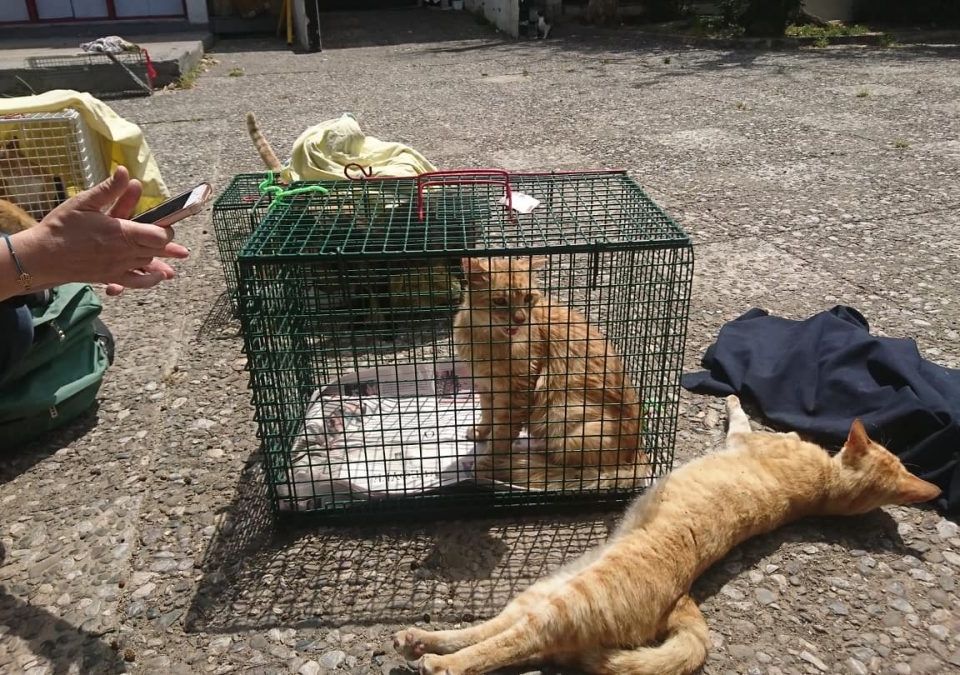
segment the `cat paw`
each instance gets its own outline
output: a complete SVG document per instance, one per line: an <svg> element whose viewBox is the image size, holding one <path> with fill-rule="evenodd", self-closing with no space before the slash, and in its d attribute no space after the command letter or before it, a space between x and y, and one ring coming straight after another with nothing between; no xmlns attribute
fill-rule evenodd
<svg viewBox="0 0 960 675"><path fill-rule="evenodd" d="M467 430L466 437L468 440L475 441L481 441L487 439L491 432L491 428L488 426L475 426Z"/></svg>
<svg viewBox="0 0 960 675"><path fill-rule="evenodd" d="M454 669L446 664L447 659L443 657L431 655L427 655L421 660L419 671L421 675L460 675L461 671L458 669Z"/></svg>
<svg viewBox="0 0 960 675"><path fill-rule="evenodd" d="M424 632L414 628L409 628L395 633L393 644L395 650L409 661L414 661L420 658L425 654L427 650L425 642L421 639Z"/></svg>
<svg viewBox="0 0 960 675"><path fill-rule="evenodd" d="M727 412L742 407L739 398L735 395L732 394L727 396L725 400Z"/></svg>

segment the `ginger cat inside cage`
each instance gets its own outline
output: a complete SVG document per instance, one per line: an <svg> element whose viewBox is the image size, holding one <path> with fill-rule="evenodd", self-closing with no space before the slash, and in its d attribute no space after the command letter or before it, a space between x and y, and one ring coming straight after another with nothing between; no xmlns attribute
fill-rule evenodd
<svg viewBox="0 0 960 675"><path fill-rule="evenodd" d="M468 363L480 398L481 422L468 432L468 439L487 442L487 449L476 461L476 475L535 489L588 489L600 487L631 487L650 475L650 467L642 446L642 412L639 398L610 342L580 313L555 301L541 291L536 275L546 262L546 257L516 258L466 258L461 261L468 291L454 322L453 339L458 357ZM517 439L523 428L530 435L527 443Z"/></svg>
<svg viewBox="0 0 960 675"><path fill-rule="evenodd" d="M0 142L0 199L13 203L32 217L40 218L55 205L64 199L63 186L58 177L23 153L18 138L10 138ZM6 216L12 221L16 215L19 222L19 214Z"/></svg>
<svg viewBox="0 0 960 675"><path fill-rule="evenodd" d="M0 232L11 235L29 228L36 224L37 221L28 213L21 208L16 204L5 199L0 198Z"/></svg>
<svg viewBox="0 0 960 675"><path fill-rule="evenodd" d="M908 473L897 457L868 437L860 421L854 421L843 449L835 456L792 433L753 433L736 396L727 398L729 425L725 450L696 459L660 480L649 492L635 501L607 542L520 594L494 619L465 629L430 632L410 627L395 636L394 647L409 660L420 658L421 675L479 675L504 666L551 661L601 675L690 675L705 662L710 643L706 621L689 594L693 581L742 541L808 515L860 515L884 505L926 502L939 496L941 489Z"/></svg>

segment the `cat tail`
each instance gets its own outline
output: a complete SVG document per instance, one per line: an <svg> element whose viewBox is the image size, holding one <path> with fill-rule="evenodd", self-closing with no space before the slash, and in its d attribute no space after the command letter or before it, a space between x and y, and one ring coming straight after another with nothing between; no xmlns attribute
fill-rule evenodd
<svg viewBox="0 0 960 675"><path fill-rule="evenodd" d="M263 134L260 128L256 117L253 112L248 112L246 117L248 133L256 149L260 155L266 166L271 171L278 172L282 170L282 165L272 148L269 142Z"/></svg>
<svg viewBox="0 0 960 675"><path fill-rule="evenodd" d="M699 609L689 596L682 596L666 619L665 633L667 638L657 647L643 647L631 650L608 649L585 655L580 661L581 668L597 675L690 675L705 663L710 642L707 625Z"/></svg>

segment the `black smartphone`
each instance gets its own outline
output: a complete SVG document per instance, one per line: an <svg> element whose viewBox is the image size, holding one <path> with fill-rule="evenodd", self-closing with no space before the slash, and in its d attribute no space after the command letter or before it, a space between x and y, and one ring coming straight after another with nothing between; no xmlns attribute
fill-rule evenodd
<svg viewBox="0 0 960 675"><path fill-rule="evenodd" d="M131 220L136 222L156 224L160 226L167 227L189 216L197 213L210 198L212 190L210 185L204 182L154 207L135 216Z"/></svg>

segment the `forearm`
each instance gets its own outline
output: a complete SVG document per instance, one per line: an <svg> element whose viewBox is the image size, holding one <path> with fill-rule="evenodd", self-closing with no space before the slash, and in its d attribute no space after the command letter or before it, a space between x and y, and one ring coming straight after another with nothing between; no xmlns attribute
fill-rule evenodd
<svg viewBox="0 0 960 675"><path fill-rule="evenodd" d="M18 233L13 235L9 235L9 239L0 238L0 301L47 287L51 284L44 269L32 269L35 265L30 264L35 258L31 252L33 247L25 233Z"/></svg>

